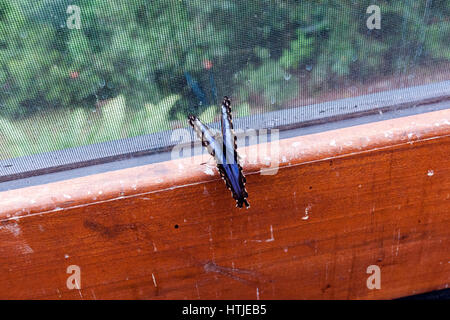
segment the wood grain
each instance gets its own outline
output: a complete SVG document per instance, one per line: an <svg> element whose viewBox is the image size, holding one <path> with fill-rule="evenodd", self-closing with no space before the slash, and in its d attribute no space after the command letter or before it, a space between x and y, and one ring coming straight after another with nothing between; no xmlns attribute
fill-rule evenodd
<svg viewBox="0 0 450 320"><path fill-rule="evenodd" d="M217 173L212 174L201 156L181 159L0 193L0 298L5 299L351 299L394 298L448 287L450 275L450 156L450 110L431 113L283 140L276 143L243 148L239 151L248 157L259 152L257 162L245 165L251 209L238 209ZM381 290L369 290L366 285L368 265L378 265L381 269ZM77 264L81 270L81 290L68 290L66 268ZM279 168L270 175L259 174L268 158L260 152L265 147L280 154L270 154L271 161L279 158Z"/></svg>

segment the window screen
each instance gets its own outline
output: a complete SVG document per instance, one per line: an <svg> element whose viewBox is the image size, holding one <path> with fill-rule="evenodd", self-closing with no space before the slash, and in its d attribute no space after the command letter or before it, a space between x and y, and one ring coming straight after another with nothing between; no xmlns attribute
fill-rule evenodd
<svg viewBox="0 0 450 320"><path fill-rule="evenodd" d="M158 140L169 139L171 130L187 126L187 114L196 114L206 123L215 122L220 99L225 94L232 98L234 117L247 119L270 112L314 105L318 103L433 83L441 83L450 79L450 4L449 0L362 1L319 0L313 1L288 1L260 0L235 1L219 0L137 0L81 1L57 0L0 0L0 160L111 141L155 134L159 137L152 146L158 148Z"/></svg>

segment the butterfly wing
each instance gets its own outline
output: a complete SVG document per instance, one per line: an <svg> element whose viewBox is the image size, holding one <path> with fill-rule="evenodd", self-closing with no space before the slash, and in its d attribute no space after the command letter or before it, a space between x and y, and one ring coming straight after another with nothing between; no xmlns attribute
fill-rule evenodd
<svg viewBox="0 0 450 320"><path fill-rule="evenodd" d="M206 147L211 156L215 157L217 162L219 163L218 159L222 159L222 147L219 138L218 140L208 127L204 124L195 116L190 115L188 118L190 124L194 130L197 134L201 141L203 146Z"/></svg>
<svg viewBox="0 0 450 320"><path fill-rule="evenodd" d="M243 174L242 168L238 162L238 158L236 142L236 138L233 129L231 110L231 102L228 97L224 97L221 107L221 125L223 144L223 153L221 161L218 165L219 170L227 185L231 191L233 197L236 201L236 205L241 208L244 204L249 208L249 204L247 200L248 194L245 188L245 184L246 180Z"/></svg>
<svg viewBox="0 0 450 320"><path fill-rule="evenodd" d="M201 140L203 146L207 148L208 152L216 159L218 170L227 187L232 193L233 198L237 201L237 207L242 207L244 203L248 208L249 205L246 199L248 195L245 189L245 178L242 173L242 169L237 160L237 155L234 134L232 131L231 116L230 112L230 119L225 122L222 126L228 128L225 136L227 140L226 142L223 135L221 139L213 134L209 128L196 117L191 115L188 119L190 124ZM227 162L226 147L228 144L228 158L232 159Z"/></svg>

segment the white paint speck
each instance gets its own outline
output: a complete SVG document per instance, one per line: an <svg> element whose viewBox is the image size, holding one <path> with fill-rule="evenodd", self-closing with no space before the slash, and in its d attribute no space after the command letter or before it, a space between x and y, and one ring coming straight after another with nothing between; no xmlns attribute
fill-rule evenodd
<svg viewBox="0 0 450 320"><path fill-rule="evenodd" d="M3 230L7 230L5 231L9 232L16 237L18 237L21 235L21 231L20 226L16 223L12 224L8 224L4 226L0 225L0 231ZM19 242L15 245L14 245L16 250L21 254L29 254L34 252L32 248L27 244L25 240L17 241Z"/></svg>
<svg viewBox="0 0 450 320"><path fill-rule="evenodd" d="M12 224L8 224L4 226L0 226L0 230L4 229L8 231L13 234L13 235L17 237L18 236L21 234L21 230L20 226L16 223Z"/></svg>
<svg viewBox="0 0 450 320"><path fill-rule="evenodd" d="M71 199L72 197L70 195L64 194L63 197L67 199Z"/></svg>
<svg viewBox="0 0 450 320"><path fill-rule="evenodd" d="M270 231L271 237L269 239L261 240L262 239L254 240L248 240L251 242L256 242L260 243L265 242L271 242L275 241L274 235L273 232L273 227L274 226L270 225ZM247 243L247 240L244 240L244 243Z"/></svg>
<svg viewBox="0 0 450 320"><path fill-rule="evenodd" d="M21 248L22 253L25 254L33 253L34 252L32 248L27 244L23 244Z"/></svg>
<svg viewBox="0 0 450 320"><path fill-rule="evenodd" d="M214 174L213 170L209 167L206 167L204 171L204 173L213 176L211 175L215 175Z"/></svg>
<svg viewBox="0 0 450 320"><path fill-rule="evenodd" d="M271 242L275 240L274 238L273 231L273 227L271 224L270 227L271 238L267 239L266 238L266 242Z"/></svg>
<svg viewBox="0 0 450 320"><path fill-rule="evenodd" d="M336 146L336 142L334 139L330 141L330 145L332 146Z"/></svg>
<svg viewBox="0 0 450 320"><path fill-rule="evenodd" d="M70 256L67 254L64 255L65 259L68 259Z"/></svg>
<svg viewBox="0 0 450 320"><path fill-rule="evenodd" d="M430 177L434 175L434 170L430 169L430 171L429 169L427 175Z"/></svg>
<svg viewBox="0 0 450 320"><path fill-rule="evenodd" d="M157 287L157 285L155 277L153 273L152 272L152 276L153 282L155 287Z"/></svg>
<svg viewBox="0 0 450 320"><path fill-rule="evenodd" d="M256 294L257 300L260 300L259 292L259 288L256 288Z"/></svg>
<svg viewBox="0 0 450 320"><path fill-rule="evenodd" d="M308 220L309 218L309 214L312 207L312 206L310 203L305 209L305 214L302 218L302 220Z"/></svg>

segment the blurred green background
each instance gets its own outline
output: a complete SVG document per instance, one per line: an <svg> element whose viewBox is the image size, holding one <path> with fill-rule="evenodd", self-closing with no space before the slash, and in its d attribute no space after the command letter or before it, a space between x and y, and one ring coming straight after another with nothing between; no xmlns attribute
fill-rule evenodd
<svg viewBox="0 0 450 320"><path fill-rule="evenodd" d="M185 126L187 113L196 113L206 122L213 121L218 109L215 96L232 96L236 117L315 102L315 97L329 100L340 96L356 95L383 89L366 90L378 79L410 79L418 74L422 77L413 83L429 82L428 75L443 71L442 80L446 79L450 58L450 0L355 1L329 0L302 1L248 0L244 1L206 0L100 1L88 0L0 0L0 159L4 159L156 132ZM381 7L381 29L368 30L366 9L371 3ZM77 5L81 10L81 29L68 29L68 5ZM384 89L409 85L403 80L396 84L389 83Z"/></svg>

